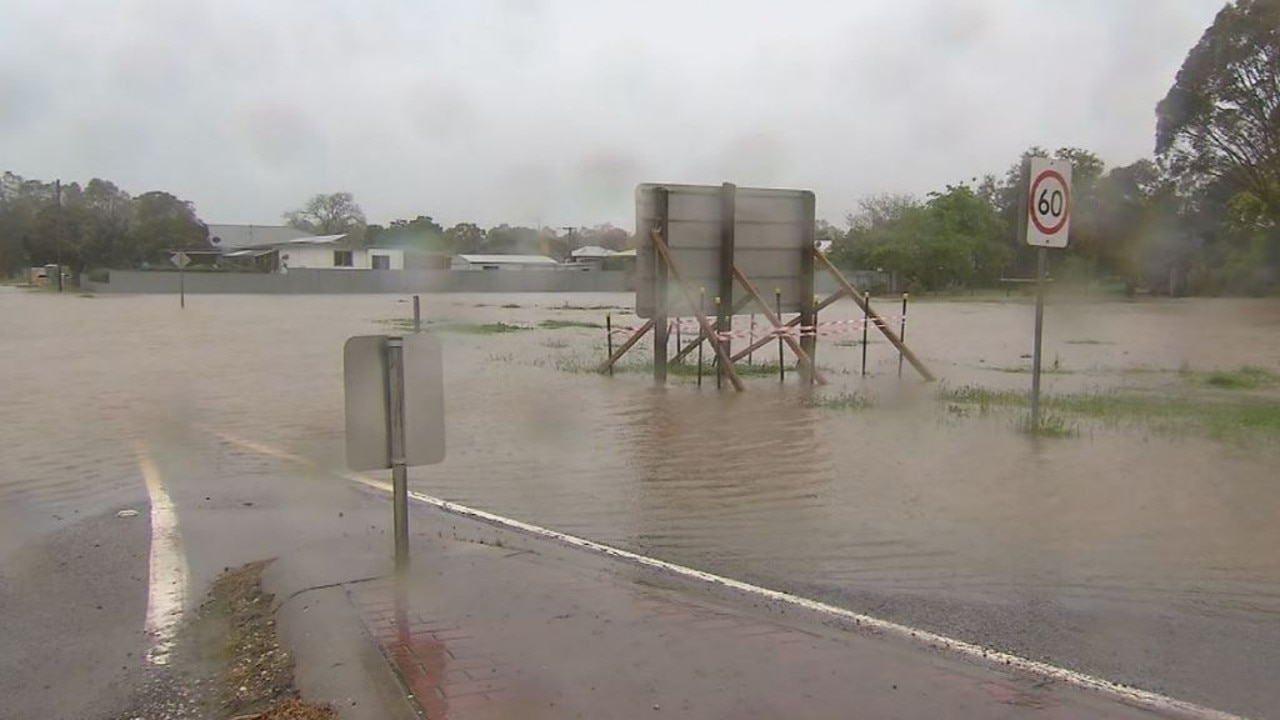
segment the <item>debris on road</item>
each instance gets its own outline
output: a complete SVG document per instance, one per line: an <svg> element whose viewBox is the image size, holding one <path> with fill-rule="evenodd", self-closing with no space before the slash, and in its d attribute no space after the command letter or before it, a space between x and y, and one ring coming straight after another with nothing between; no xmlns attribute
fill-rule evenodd
<svg viewBox="0 0 1280 720"><path fill-rule="evenodd" d="M139 514L137 510L129 509L125 509L117 512L116 515L117 518L129 518L137 516Z"/></svg>
<svg viewBox="0 0 1280 720"><path fill-rule="evenodd" d="M213 619L224 626L222 654L227 660L219 694L223 711L237 720L336 720L337 713L329 706L310 703L299 698L293 680L294 661L291 655L281 647L277 636L272 605L273 596L261 588L261 572L271 561L256 562L224 572L213 584L201 611L202 618Z"/></svg>

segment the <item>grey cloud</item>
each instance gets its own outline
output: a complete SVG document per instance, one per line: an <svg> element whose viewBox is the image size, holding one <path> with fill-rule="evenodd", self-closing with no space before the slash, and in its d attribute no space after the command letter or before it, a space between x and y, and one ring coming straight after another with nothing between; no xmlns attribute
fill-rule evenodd
<svg viewBox="0 0 1280 720"><path fill-rule="evenodd" d="M1144 0L1082 0L1071 3L977 0L850 3L743 0L627 2L623 0L319 3L298 0L173 3L162 0L49 3L7 0L0 36L0 153L7 169L37 177L110 178L134 193L162 187L192 200L209 221L269 223L316 191L351 190L374 221L428 213L447 222L630 223L633 185L650 180L775 184L814 189L823 215L836 220L863 195L886 191L922 192L988 172L1001 172L1027 145L1083 145L1118 164L1150 153L1154 109L1185 55L1221 5L1221 0L1153 4Z"/></svg>

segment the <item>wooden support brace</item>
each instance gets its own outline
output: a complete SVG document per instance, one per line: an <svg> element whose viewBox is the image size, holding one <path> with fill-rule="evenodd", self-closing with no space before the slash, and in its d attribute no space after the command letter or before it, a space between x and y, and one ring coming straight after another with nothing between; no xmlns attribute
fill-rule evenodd
<svg viewBox="0 0 1280 720"><path fill-rule="evenodd" d="M696 349L698 345L708 339L700 332L699 337L689 342L673 356L672 362L680 362L690 353ZM749 305L754 301L749 297L737 299L730 315L736 315L743 309ZM741 357L745 357L744 353L732 356L735 362Z"/></svg>
<svg viewBox="0 0 1280 720"><path fill-rule="evenodd" d="M815 249L814 253L815 257L832 275L843 291L850 296L874 323L884 336L893 344L921 375L927 381L933 382L936 378L917 356L906 346L898 336L879 315L865 303L863 296L843 275L827 257L822 252Z"/></svg>
<svg viewBox="0 0 1280 720"><path fill-rule="evenodd" d="M775 342L777 337L767 334L762 337L756 339L747 347L732 355L731 359L736 362L768 344ZM840 298L845 296L845 290L838 290L815 306L815 311L820 311L837 302ZM794 327L800 324L801 317L797 316L786 322L785 327ZM749 296L745 300L749 303L755 300Z"/></svg>
<svg viewBox="0 0 1280 720"><path fill-rule="evenodd" d="M762 298L754 286L741 270L735 265L733 269L734 276L751 297L753 297L774 329L784 329L788 325L784 325L779 317ZM827 380L814 365L811 358L803 349L798 341L789 335L784 334L781 339L788 345L799 360L803 368L807 370L818 384L827 384Z"/></svg>
<svg viewBox="0 0 1280 720"><path fill-rule="evenodd" d="M665 244L655 239L654 246L662 257L671 275L679 286L687 304L694 310L703 334L708 337L714 337L714 330L704 314L698 309L692 292L681 276ZM737 391L746 390L721 342L714 342L712 346L724 370L726 376Z"/></svg>
<svg viewBox="0 0 1280 720"><path fill-rule="evenodd" d="M641 339L645 335L654 327L654 320L647 320L631 337L627 339L623 345L617 349L609 359L599 367L598 372L605 373Z"/></svg>

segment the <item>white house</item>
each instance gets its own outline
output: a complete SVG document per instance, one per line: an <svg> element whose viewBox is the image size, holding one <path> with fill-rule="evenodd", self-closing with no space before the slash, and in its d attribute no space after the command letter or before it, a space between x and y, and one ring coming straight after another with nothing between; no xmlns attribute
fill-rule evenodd
<svg viewBox="0 0 1280 720"><path fill-rule="evenodd" d="M404 250L397 248L357 248L346 242L346 234L323 236L307 236L224 252L223 258L251 258L270 269L286 272L290 269L327 269L338 270L351 269L404 270Z"/></svg>
<svg viewBox="0 0 1280 720"><path fill-rule="evenodd" d="M354 269L399 270L404 269L404 253L403 249L356 248L345 242L345 235L333 235L302 238L276 245L272 248L279 252L281 267L288 269Z"/></svg>

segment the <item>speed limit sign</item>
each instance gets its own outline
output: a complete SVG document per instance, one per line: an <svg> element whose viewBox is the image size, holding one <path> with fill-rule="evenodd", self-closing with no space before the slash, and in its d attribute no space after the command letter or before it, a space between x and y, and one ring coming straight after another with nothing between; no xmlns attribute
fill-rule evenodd
<svg viewBox="0 0 1280 720"><path fill-rule="evenodd" d="M1030 181L1027 202L1027 226L1026 241L1028 245L1055 248L1064 248L1068 245L1069 222L1072 206L1071 183L1072 164L1066 161L1055 161L1044 158L1032 158L1030 162Z"/></svg>

